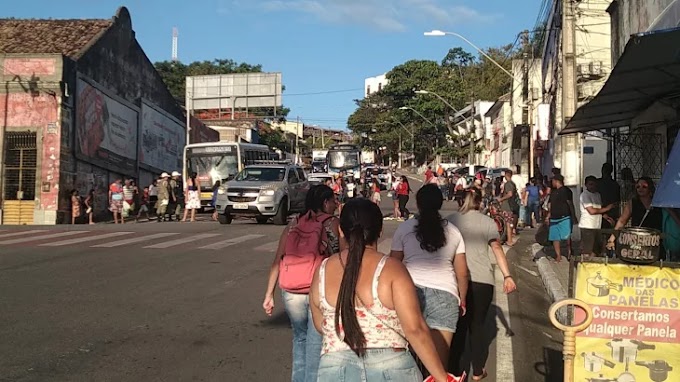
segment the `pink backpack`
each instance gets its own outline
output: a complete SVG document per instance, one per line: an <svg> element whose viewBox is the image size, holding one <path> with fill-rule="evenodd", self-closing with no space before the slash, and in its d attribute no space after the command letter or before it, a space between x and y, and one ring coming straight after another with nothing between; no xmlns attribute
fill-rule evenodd
<svg viewBox="0 0 680 382"><path fill-rule="evenodd" d="M321 264L327 249L327 235L323 224L333 216L325 214L317 215L310 212L298 218L297 224L290 228L286 241L285 252L280 263L279 274L279 287L283 290L294 293L308 293L316 270Z"/></svg>

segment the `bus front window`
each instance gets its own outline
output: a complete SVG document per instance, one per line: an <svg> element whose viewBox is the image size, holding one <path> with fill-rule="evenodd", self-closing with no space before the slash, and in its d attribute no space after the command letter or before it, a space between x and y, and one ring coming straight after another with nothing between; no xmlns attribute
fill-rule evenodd
<svg viewBox="0 0 680 382"><path fill-rule="evenodd" d="M347 152L340 151L336 152L329 153L329 161L328 165L332 168L347 169L356 167L360 165L359 160L359 154L355 152Z"/></svg>
<svg viewBox="0 0 680 382"><path fill-rule="evenodd" d="M225 155L208 155L192 156L187 159L187 165L189 173L196 172L203 188L211 188L216 181L223 181L232 179L238 172L238 166L236 154L227 154ZM209 182L209 185L204 183Z"/></svg>

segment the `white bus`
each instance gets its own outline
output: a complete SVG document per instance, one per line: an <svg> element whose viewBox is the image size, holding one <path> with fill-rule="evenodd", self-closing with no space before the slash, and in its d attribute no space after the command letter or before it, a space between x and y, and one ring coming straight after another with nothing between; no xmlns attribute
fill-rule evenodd
<svg viewBox="0 0 680 382"><path fill-rule="evenodd" d="M233 142L211 142L205 143L190 144L184 147L183 175L186 180L192 172L197 172L197 178L201 185L201 206L210 206L212 199L212 194L213 185L218 181L223 183L231 179L246 166L262 160L270 160L271 156L269 147L265 145Z"/></svg>

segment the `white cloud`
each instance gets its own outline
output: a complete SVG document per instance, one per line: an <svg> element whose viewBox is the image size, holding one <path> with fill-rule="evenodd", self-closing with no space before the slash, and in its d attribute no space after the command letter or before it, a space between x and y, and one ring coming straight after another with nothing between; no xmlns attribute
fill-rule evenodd
<svg viewBox="0 0 680 382"><path fill-rule="evenodd" d="M434 23L433 27L454 26L462 23L487 22L493 20L495 16L482 13L472 8L462 5L450 5L450 0L392 0L388 6L386 0L250 0L250 6L269 12L294 11L310 16L322 22L337 24L350 24L363 25L392 32L405 30L407 23L415 21L426 21L430 23Z"/></svg>

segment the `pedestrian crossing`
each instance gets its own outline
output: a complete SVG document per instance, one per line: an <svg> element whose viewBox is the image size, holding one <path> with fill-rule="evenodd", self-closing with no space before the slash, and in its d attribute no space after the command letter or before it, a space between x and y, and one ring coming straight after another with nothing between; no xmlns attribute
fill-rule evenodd
<svg viewBox="0 0 680 382"><path fill-rule="evenodd" d="M221 250L243 243L251 243L254 251L271 253L275 252L278 246L278 235L248 234L227 239L223 233L188 233L166 232L149 232L119 231L111 232L92 230L55 231L51 230L36 229L34 230L16 231L0 230L0 256L2 247L37 247L52 248L87 247L96 249L119 248L130 248L156 250L160 250L178 247L190 247L210 251ZM265 236L270 241L262 243Z"/></svg>

